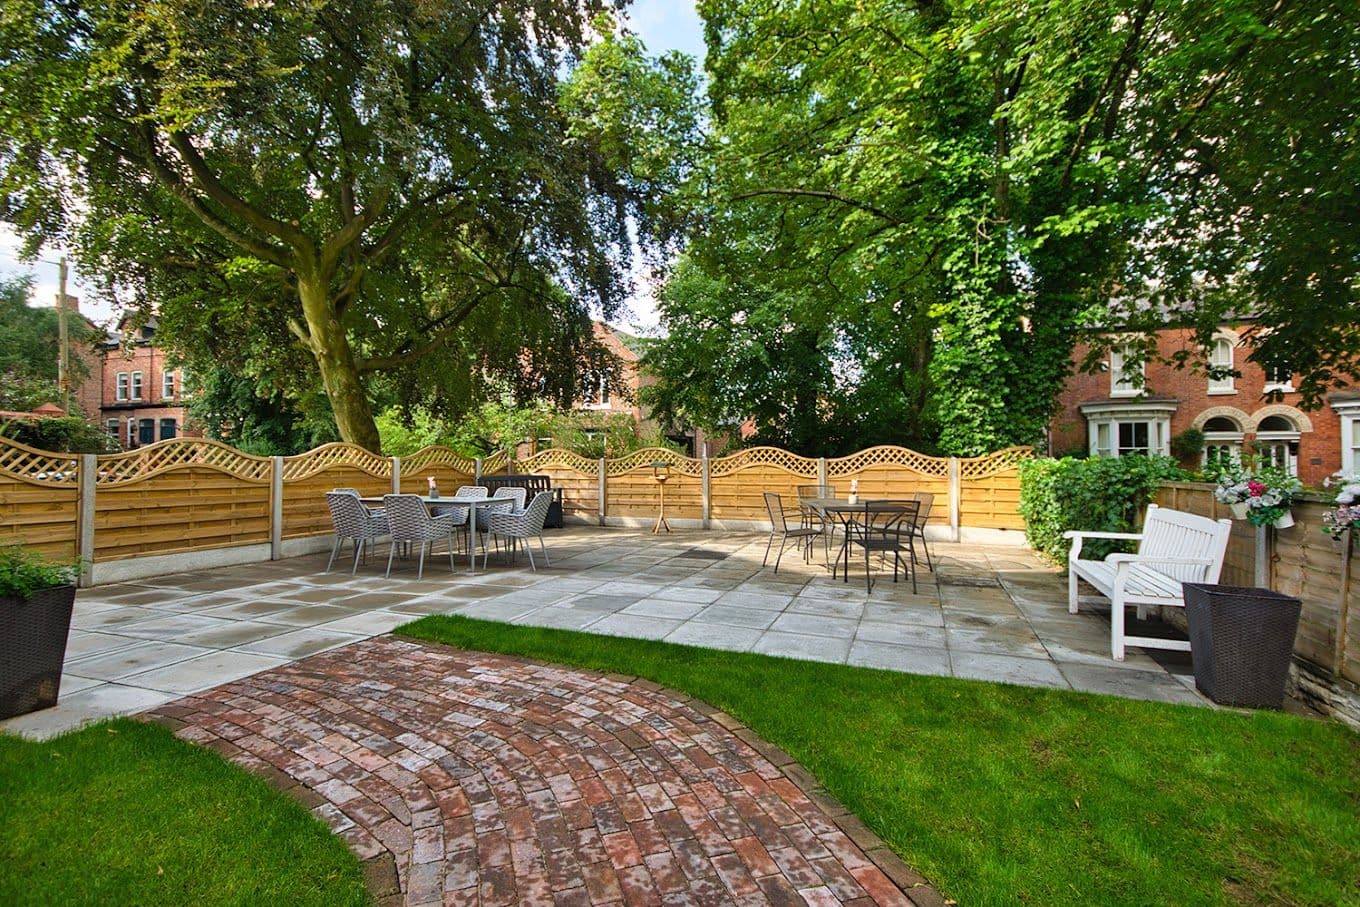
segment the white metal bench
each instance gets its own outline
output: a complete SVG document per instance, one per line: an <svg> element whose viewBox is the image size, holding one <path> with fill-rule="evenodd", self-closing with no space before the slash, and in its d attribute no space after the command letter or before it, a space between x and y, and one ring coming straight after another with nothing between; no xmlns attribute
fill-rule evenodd
<svg viewBox="0 0 1360 907"><path fill-rule="evenodd" d="M1069 557L1069 613L1078 612L1078 579L1085 580L1111 601L1113 659L1123 660L1126 645L1189 651L1188 641L1125 635L1125 606L1136 605L1141 619L1148 606L1184 607L1183 582L1217 583L1221 573L1232 523L1227 519L1217 520L1149 505L1142 533L1067 531L1063 536L1073 542ZM1110 554L1103 560L1079 560L1084 540L1090 538L1139 540L1137 554Z"/></svg>

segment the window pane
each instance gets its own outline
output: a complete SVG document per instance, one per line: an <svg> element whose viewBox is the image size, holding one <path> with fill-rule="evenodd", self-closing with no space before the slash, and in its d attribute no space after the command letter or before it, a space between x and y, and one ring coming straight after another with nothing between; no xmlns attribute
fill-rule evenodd
<svg viewBox="0 0 1360 907"><path fill-rule="evenodd" d="M167 418L160 421L160 437L162 441L176 437L176 421L172 418Z"/></svg>
<svg viewBox="0 0 1360 907"><path fill-rule="evenodd" d="M139 438L139 443L146 444L154 443L155 439L155 421L152 419L141 419L138 426Z"/></svg>

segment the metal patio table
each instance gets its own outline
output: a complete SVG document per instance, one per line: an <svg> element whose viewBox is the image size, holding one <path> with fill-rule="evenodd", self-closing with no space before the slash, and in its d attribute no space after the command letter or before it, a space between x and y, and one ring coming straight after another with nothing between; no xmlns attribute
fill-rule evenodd
<svg viewBox="0 0 1360 907"><path fill-rule="evenodd" d="M465 507L469 509L468 529L469 533L469 570L475 571L475 553L477 542L477 512L479 507L499 507L507 505L513 506L517 498L506 496L494 496L482 498L448 497L443 496L433 497L424 494L421 499L432 512L437 513L441 505L446 507L451 506ZM360 499L362 503L382 505L383 497L364 497Z"/></svg>

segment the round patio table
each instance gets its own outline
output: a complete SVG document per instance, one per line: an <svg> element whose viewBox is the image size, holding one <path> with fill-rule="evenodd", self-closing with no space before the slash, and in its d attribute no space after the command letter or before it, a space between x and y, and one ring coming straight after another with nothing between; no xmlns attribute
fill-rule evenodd
<svg viewBox="0 0 1360 907"><path fill-rule="evenodd" d="M853 502L848 498L809 497L801 499L802 504L823 514L833 516L842 525L843 541L832 570L834 579L843 556L845 560L844 580L848 583L849 547L852 543L861 545L865 552L866 592L872 587L869 565L871 551L894 552L894 582L896 582L898 565L902 565L911 575L914 594L917 589L914 545L910 532L919 511L920 502L915 500L879 499L859 499ZM908 527L905 543L911 559L905 565L898 556L903 542L902 526Z"/></svg>

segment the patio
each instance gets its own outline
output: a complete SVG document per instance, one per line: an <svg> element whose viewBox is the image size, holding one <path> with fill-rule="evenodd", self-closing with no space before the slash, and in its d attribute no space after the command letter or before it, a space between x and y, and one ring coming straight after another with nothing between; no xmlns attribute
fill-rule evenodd
<svg viewBox="0 0 1360 907"><path fill-rule="evenodd" d="M921 570L918 594L882 575L867 594L861 581L834 581L816 557L811 565L789 552L778 574L761 566L765 534L682 531L659 537L637 530L573 527L547 535L553 567L537 571L493 565L483 572L449 574L437 557L417 582L413 563L404 563L386 580L375 557L353 577L340 570L326 575L324 554L81 590L68 647L60 705L1 723L0 729L35 737L49 736L94 718L145 711L182 696L377 635L426 614L438 613L901 671L1059 688L1171 702L1206 703L1194 690L1188 657L1133 651L1122 665L1109 659L1107 622L1098 615L1066 613L1064 580L1025 549L935 543L936 574Z"/></svg>

